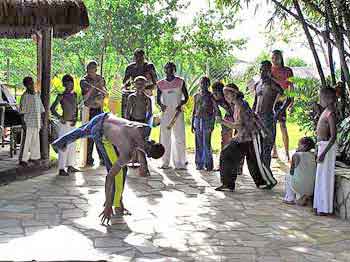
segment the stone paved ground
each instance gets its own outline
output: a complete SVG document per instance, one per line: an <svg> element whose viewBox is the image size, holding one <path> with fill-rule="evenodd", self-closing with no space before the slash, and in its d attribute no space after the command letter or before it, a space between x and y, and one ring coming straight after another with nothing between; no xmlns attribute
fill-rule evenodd
<svg viewBox="0 0 350 262"><path fill-rule="evenodd" d="M132 177L128 179L124 202L134 215L125 217L125 223L106 227L100 225L97 216L102 209L105 169L90 170L67 178L56 176L55 171L51 171L44 175L30 180L14 182L7 186L0 187L0 260L93 260L104 259L112 261L266 261L350 261L350 224L334 218L315 217L308 208L281 205L282 183L271 192L256 190L249 176L245 175L239 178L237 192L233 193L214 192L213 188L219 184L217 174L199 173L190 166L188 172L162 171L157 168L158 163L152 162L152 176L148 178ZM283 180L282 171L275 169L278 179Z"/></svg>

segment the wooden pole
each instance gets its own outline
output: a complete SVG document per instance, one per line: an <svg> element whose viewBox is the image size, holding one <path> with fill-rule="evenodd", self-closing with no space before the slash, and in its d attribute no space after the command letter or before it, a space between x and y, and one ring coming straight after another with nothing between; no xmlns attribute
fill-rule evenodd
<svg viewBox="0 0 350 262"><path fill-rule="evenodd" d="M51 66L52 38L53 30L51 26L42 30L41 45L41 98L45 111L43 118L43 124L41 132L40 139L41 158L44 160L49 160L49 147L48 136L49 118L50 96L51 69Z"/></svg>

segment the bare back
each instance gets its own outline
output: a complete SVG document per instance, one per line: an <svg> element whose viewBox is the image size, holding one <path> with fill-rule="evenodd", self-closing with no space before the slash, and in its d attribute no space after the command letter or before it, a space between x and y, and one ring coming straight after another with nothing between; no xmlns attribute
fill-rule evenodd
<svg viewBox="0 0 350 262"><path fill-rule="evenodd" d="M130 161L133 153L137 150L143 151L145 146L144 129L149 127L147 125L140 123L129 121L128 120L116 117L110 114L105 120L103 127L104 135L117 149L119 153L120 164L125 165Z"/></svg>

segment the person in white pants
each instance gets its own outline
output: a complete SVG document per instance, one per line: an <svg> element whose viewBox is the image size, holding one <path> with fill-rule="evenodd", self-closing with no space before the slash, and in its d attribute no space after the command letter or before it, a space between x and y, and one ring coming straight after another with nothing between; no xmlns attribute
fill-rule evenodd
<svg viewBox="0 0 350 262"><path fill-rule="evenodd" d="M175 76L176 66L173 62L168 62L164 67L166 75L166 78L157 82L157 103L163 112L160 123L160 143L165 147L165 154L163 155L161 168L166 169L170 168L170 159L172 158L175 169L186 169L186 154L185 131L184 113L182 111L182 107L188 102L188 94L185 82L182 78Z"/></svg>
<svg viewBox="0 0 350 262"><path fill-rule="evenodd" d="M69 75L65 75L62 79L62 82L65 89L63 93L57 95L56 99L52 105L50 109L53 115L60 120L59 131L59 135L60 137L75 129L75 125L77 120L78 113L77 94L73 90L74 86L74 82L73 77ZM80 171L74 167L75 163L76 153L76 148L75 143L72 143L67 146L67 150L63 151L59 151L59 176L67 176L71 173L78 172ZM63 115L58 114L57 109L58 104L60 104L62 109Z"/></svg>
<svg viewBox="0 0 350 262"><path fill-rule="evenodd" d="M40 142L39 133L41 126L41 115L45 110L41 101L39 93L35 93L34 82L31 77L24 77L23 84L26 88L26 90L21 97L20 102L20 113L22 114L26 129L25 142L24 142L22 158L20 161L20 165L24 167L28 167L28 161L31 160L35 162L40 159Z"/></svg>

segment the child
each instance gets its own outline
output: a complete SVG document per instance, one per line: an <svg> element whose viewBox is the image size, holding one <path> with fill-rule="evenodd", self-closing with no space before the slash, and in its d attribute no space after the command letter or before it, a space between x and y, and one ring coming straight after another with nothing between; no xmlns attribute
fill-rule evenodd
<svg viewBox="0 0 350 262"><path fill-rule="evenodd" d="M151 125L152 113L152 101L150 97L145 94L145 90L147 79L143 76L139 76L135 78L134 83L136 90L137 91L129 95L127 102L127 107L125 115L125 118L132 121L143 123ZM145 164L140 171L140 176L149 176L150 174L149 170ZM151 128L146 128L144 136L147 141L150 135ZM139 160L142 156L139 154L134 156L134 161ZM143 160L146 161L146 159Z"/></svg>
<svg viewBox="0 0 350 262"><path fill-rule="evenodd" d="M40 142L39 133L41 126L41 114L45 112L43 105L40 98L39 94L35 92L33 79L30 77L25 77L23 80L23 84L26 88L26 90L21 97L20 102L20 112L23 116L24 121L26 129L25 142L24 142L22 159L19 164L26 168L28 165L28 161L31 160L35 162L40 159Z"/></svg>
<svg viewBox="0 0 350 262"><path fill-rule="evenodd" d="M298 148L296 152L292 157L291 169L290 170L290 175L286 175L285 185L285 189L286 193L283 202L287 204L295 204L296 199L298 205L305 205L309 199L313 194L315 184L316 166L315 156L311 151L315 146L314 141L309 137L304 137L299 140Z"/></svg>
<svg viewBox="0 0 350 262"><path fill-rule="evenodd" d="M125 118L129 120L148 124L152 116L152 102L150 97L145 94L145 88L147 81L146 77L141 76L135 77L135 84L136 92L129 95L127 102L127 108ZM146 135L149 136L149 134Z"/></svg>
<svg viewBox="0 0 350 262"><path fill-rule="evenodd" d="M336 153L336 117L335 113L336 111L336 92L334 88L323 88L320 92L320 104L324 109L318 121L316 133L317 133L317 166L315 186L314 199L313 207L317 215L329 215L333 213L334 182Z"/></svg>
<svg viewBox="0 0 350 262"><path fill-rule="evenodd" d="M58 94L56 98L50 109L53 115L57 117L60 121L59 136L62 136L74 129L77 119L78 113L77 94L73 91L74 85L74 81L72 76L68 75L63 75L62 82L65 89L62 94ZM63 151L59 151L59 176L68 176L70 173L79 172L74 166L76 154L76 150L75 143L73 143L68 146L67 150ZM56 109L59 102L62 109L62 115L59 115Z"/></svg>
<svg viewBox="0 0 350 262"><path fill-rule="evenodd" d="M214 128L216 112L215 102L212 93L208 89L210 85L210 81L208 77L202 77L200 81L201 92L197 93L194 97L194 106L192 120L192 130L195 134L195 147L196 145L195 160L197 170L203 170L205 166L207 171L213 171L213 160L211 144L211 135Z"/></svg>

